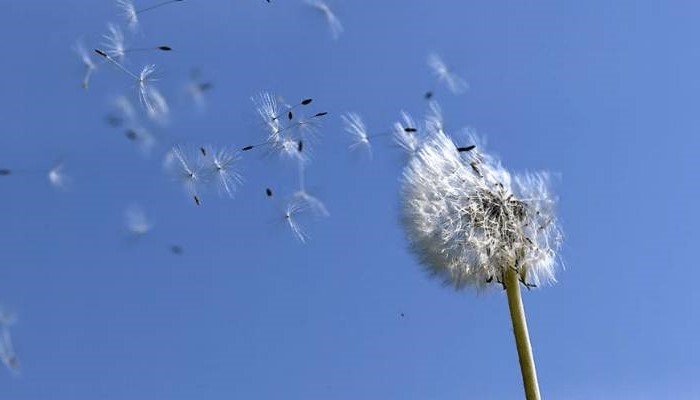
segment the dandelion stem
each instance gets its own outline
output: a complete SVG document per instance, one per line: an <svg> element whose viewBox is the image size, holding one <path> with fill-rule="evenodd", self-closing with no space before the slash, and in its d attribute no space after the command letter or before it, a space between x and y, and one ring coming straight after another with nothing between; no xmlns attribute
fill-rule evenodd
<svg viewBox="0 0 700 400"><path fill-rule="evenodd" d="M509 307L519 360L525 392L527 400L539 400L540 396L534 359L529 337L526 319L520 291L519 274L514 268L506 268L505 277L505 283Z"/></svg>

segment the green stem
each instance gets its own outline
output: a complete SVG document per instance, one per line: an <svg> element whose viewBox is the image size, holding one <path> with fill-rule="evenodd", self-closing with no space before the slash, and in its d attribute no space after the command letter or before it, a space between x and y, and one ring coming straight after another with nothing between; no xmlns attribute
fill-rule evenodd
<svg viewBox="0 0 700 400"><path fill-rule="evenodd" d="M530 342L523 304L521 298L520 285L518 277L518 272L512 268L507 268L505 276L505 283L507 294L508 302L513 328L524 387L527 400L539 400L540 396L534 359Z"/></svg>

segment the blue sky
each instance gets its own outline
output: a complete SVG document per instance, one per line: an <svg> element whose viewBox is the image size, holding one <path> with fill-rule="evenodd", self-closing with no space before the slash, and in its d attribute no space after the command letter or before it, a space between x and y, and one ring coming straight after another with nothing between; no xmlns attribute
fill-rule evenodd
<svg viewBox="0 0 700 400"><path fill-rule="evenodd" d="M4 2L0 16L3 61L0 65L0 167L27 171L0 179L3 233L0 237L0 300L19 314L11 336L23 367L20 377L0 370L2 399L246 398L265 399L397 399L518 398L522 391L505 296L497 290L485 293L455 292L426 277L410 252L398 221L399 179L404 160L388 140L376 139L373 160L350 153L339 115L352 110L361 114L372 132L386 131L404 110L419 118L428 109L422 93L435 86L425 58L437 51L472 87L457 97L441 87L434 89L450 132L469 125L488 138L488 146L513 171L548 170L558 174L559 213L566 236L557 285L524 293L543 398L688 399L700 397L697 360L700 355L696 256L699 138L700 6L692 2L424 1L334 1L330 3L346 29L337 41L332 40L321 16L300 1L184 1L142 15L140 32L126 38L136 46L170 44L174 52L128 56L127 67L137 70L144 63L158 64L158 86L171 102L172 114L167 126L149 125L166 142L242 146L262 138L250 97L264 90L295 100L312 96L314 111L328 111L306 178L308 187L327 204L331 217L307 222L310 241L300 245L286 229L274 204L297 185L293 166L255 153L244 157L240 171L245 180L234 200L208 193L198 208L161 168L162 148L145 159L119 129L105 124L114 97L125 94L137 104L133 83L109 65L100 65L88 90L81 89L82 66L70 47L80 38L89 49L101 42L109 22L124 23L113 1ZM193 67L213 83L205 112L197 112L182 90ZM153 231L136 241L123 228L124 210L138 203L155 222ZM68 190L55 190L42 174L60 157L73 180ZM175 243L185 250L179 257L168 250ZM267 186L275 190L274 199L264 197Z"/></svg>

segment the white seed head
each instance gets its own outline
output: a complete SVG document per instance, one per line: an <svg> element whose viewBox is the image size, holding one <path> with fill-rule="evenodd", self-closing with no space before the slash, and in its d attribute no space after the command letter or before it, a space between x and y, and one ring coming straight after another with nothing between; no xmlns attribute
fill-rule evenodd
<svg viewBox="0 0 700 400"><path fill-rule="evenodd" d="M402 220L412 249L431 274L441 278L448 285L458 288L469 286L484 287L490 282L503 281L505 268L515 268L525 283L537 285L554 281L554 269L562 235L554 214L555 199L549 191L549 176L545 173L517 175L513 178L497 159L481 151L479 141L474 135L467 138L478 147L461 153L451 139L443 131L436 131L426 140L404 170L402 186Z"/></svg>
<svg viewBox="0 0 700 400"><path fill-rule="evenodd" d="M183 146L175 146L166 154L164 164L165 168L170 171L178 182L183 185L188 195L192 196L199 200L199 190L207 181L207 177L206 168L203 164L201 159L198 155L198 150L194 150Z"/></svg>
<svg viewBox="0 0 700 400"><path fill-rule="evenodd" d="M435 54L430 54L428 58L428 64L438 79L446 84L449 90L454 94L460 94L469 89L469 84L462 78L450 70L439 55Z"/></svg>
<svg viewBox="0 0 700 400"><path fill-rule="evenodd" d="M282 128L280 120L280 108L275 96L267 92L263 92L251 99L256 106L256 110L264 126L268 132L267 142L268 141L273 143L279 140L279 135Z"/></svg>
<svg viewBox="0 0 700 400"><path fill-rule="evenodd" d="M155 79L151 76L155 73L156 69L155 65L151 64L143 67L139 75L138 85L139 99L146 109L148 115L152 120L162 123L166 121L169 113L169 107L165 98L162 94L152 83Z"/></svg>
<svg viewBox="0 0 700 400"><path fill-rule="evenodd" d="M305 231L301 225L299 219L300 216L307 211L307 204L298 200L293 198L286 203L283 212L283 217L285 222L297 240L298 240L304 244L309 238Z"/></svg>

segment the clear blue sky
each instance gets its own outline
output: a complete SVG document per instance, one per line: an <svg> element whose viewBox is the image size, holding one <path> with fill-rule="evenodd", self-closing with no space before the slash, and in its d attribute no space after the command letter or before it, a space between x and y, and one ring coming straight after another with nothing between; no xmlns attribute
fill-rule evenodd
<svg viewBox="0 0 700 400"><path fill-rule="evenodd" d="M333 42L321 16L298 0L245 0L207 1L187 0L141 16L141 31L127 39L136 46L171 44L173 53L129 56L130 69L151 61L159 66L158 86L171 101L172 117L167 127L153 127L161 136L190 143L240 146L261 139L250 97L264 89L293 100L312 96L317 110L329 111L307 175L308 186L325 201L332 216L307 224L311 240L302 246L283 228L265 187L284 195L297 185L288 164L252 154L241 163L245 182L234 200L209 195L199 208L162 172L160 152L144 159L121 132L103 122L114 96L134 93L131 82L108 65L101 65L87 92L80 87L82 67L70 47L81 37L89 49L99 43L109 21L124 24L113 1L37 0L2 2L0 82L0 167L42 170L62 156L74 181L69 191L54 190L40 173L0 178L0 302L16 309L20 321L11 329L23 372L18 378L0 370L0 398L9 400L62 399L514 399L523 395L504 294L455 292L426 277L407 247L398 219L398 192L402 158L387 140L376 139L373 160L351 155L339 115L347 111L359 112L373 131L387 130L404 109L419 118L427 107L422 95L434 82L425 61L429 52L439 52L472 86L466 94L454 97L441 87L435 91L451 130L471 125L488 138L489 146L512 170L549 170L562 175L556 186L566 238L558 285L524 294L543 396L548 399L700 399L698 259L698 152L700 148L700 5L693 2L609 1L332 1L346 31ZM205 113L196 112L181 90L193 66L214 83ZM123 229L123 211L133 202L141 205L157 225L139 241L129 240ZM172 243L183 246L180 257L167 250Z"/></svg>

